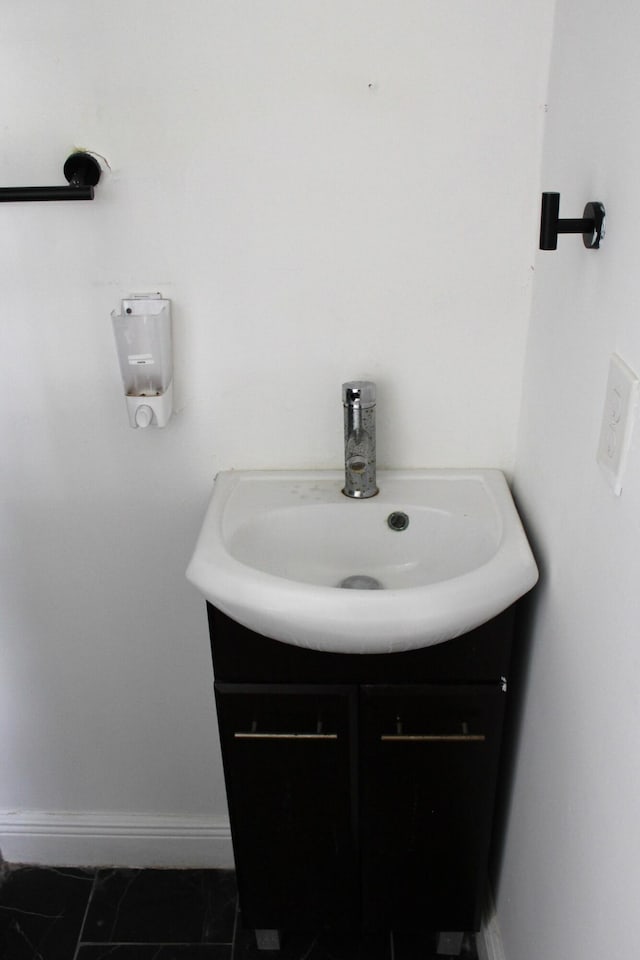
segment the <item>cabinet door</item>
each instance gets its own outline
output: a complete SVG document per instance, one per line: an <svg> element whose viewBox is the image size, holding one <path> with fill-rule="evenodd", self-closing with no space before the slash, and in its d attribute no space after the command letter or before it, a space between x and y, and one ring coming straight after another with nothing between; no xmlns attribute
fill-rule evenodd
<svg viewBox="0 0 640 960"><path fill-rule="evenodd" d="M361 833L363 881L363 917L365 929L396 928L418 928L434 930L472 930L478 928L492 822L504 697L500 687L434 686L368 686L362 688L361 719Z"/></svg>
<svg viewBox="0 0 640 960"><path fill-rule="evenodd" d="M256 928L319 929L325 928L347 929L358 921L359 888L356 871L354 782L356 767L353 751L358 688L335 686L255 685L215 684L243 926Z"/></svg>

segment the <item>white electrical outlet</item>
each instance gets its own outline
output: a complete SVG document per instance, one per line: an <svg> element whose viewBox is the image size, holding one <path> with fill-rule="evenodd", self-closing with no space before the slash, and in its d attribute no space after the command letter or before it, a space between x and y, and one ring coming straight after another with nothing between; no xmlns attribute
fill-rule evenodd
<svg viewBox="0 0 640 960"><path fill-rule="evenodd" d="M617 354L613 354L610 363L597 459L616 495L620 495L622 488L622 481L630 444L638 397L639 380L632 370L627 366Z"/></svg>

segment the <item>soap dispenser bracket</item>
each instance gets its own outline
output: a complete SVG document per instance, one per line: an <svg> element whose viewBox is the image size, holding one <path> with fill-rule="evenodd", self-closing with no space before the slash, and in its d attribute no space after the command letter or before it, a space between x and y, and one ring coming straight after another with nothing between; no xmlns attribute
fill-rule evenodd
<svg viewBox="0 0 640 960"><path fill-rule="evenodd" d="M64 163L63 172L70 186L12 187L0 188L0 202L48 201L65 200L94 200L94 186L99 182L101 173L100 163L90 154L81 150L70 155Z"/></svg>
<svg viewBox="0 0 640 960"><path fill-rule="evenodd" d="M587 202L581 219L559 219L560 193L547 192L542 194L540 237L540 250L557 250L557 240L558 234L582 234L584 246L589 249L598 249L601 241L605 235L605 219L606 213L603 204L597 201Z"/></svg>

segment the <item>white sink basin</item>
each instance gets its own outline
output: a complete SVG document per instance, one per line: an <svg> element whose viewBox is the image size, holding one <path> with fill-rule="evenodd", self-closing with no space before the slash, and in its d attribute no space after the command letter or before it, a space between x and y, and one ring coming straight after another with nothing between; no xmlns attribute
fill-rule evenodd
<svg viewBox="0 0 640 960"><path fill-rule="evenodd" d="M344 653L385 653L427 646L459 636L501 612L536 583L538 571L505 480L499 470L408 470L378 472L379 494L372 499L351 500L340 493L344 478L341 471L241 471L219 473L187 576L208 600L239 623L265 636L299 646ZM395 511L408 515L409 525L402 531L391 529L386 519ZM342 588L345 581L356 589Z"/></svg>

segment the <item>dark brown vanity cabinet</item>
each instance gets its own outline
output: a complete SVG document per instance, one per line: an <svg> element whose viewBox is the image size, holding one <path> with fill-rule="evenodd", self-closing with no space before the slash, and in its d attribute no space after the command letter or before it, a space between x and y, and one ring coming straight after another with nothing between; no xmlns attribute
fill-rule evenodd
<svg viewBox="0 0 640 960"><path fill-rule="evenodd" d="M365 930L419 928L432 930L465 931L477 929L491 829L504 695L498 686L433 685L363 686L361 690L360 730L360 841L362 876L362 917Z"/></svg>
<svg viewBox="0 0 640 960"><path fill-rule="evenodd" d="M261 930L400 930L471 931L479 928L496 791L513 618L512 609L465 636L436 646L400 654L364 655L319 653L259 637L209 606L217 706L243 925Z"/></svg>
<svg viewBox="0 0 640 960"><path fill-rule="evenodd" d="M257 929L295 928L309 930L325 928L347 929L351 923L357 872L354 801L356 785L353 764L356 688L307 685L251 685L216 683L216 696L243 923Z"/></svg>

